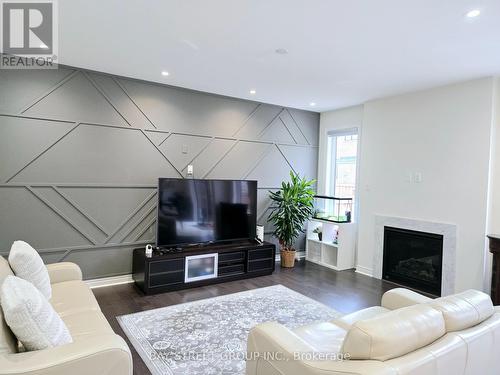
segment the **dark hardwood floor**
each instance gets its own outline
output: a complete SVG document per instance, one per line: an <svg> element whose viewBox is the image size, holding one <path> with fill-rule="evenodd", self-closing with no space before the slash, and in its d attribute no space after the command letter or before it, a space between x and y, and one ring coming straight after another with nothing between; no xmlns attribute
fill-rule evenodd
<svg viewBox="0 0 500 375"><path fill-rule="evenodd" d="M116 316L207 298L273 285L280 284L312 298L342 313L349 313L364 308L380 304L381 297L384 292L395 287L394 284L355 273L353 270L339 272L302 260L292 269L283 269L277 264L276 271L272 275L196 288L148 296L143 295L133 284L127 284L95 289L93 291L100 305L103 312L115 331L115 332L124 337L132 351L135 375L149 374L149 371L126 337L116 320Z"/></svg>

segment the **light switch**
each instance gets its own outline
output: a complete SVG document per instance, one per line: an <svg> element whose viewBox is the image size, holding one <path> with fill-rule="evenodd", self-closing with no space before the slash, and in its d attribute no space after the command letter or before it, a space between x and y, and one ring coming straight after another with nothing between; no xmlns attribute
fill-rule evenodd
<svg viewBox="0 0 500 375"><path fill-rule="evenodd" d="M182 144L182 145L181 149L183 154L187 154L188 152L188 148L187 144Z"/></svg>
<svg viewBox="0 0 500 375"><path fill-rule="evenodd" d="M415 172L414 175L414 182L417 183L421 183L422 181L422 173L420 172Z"/></svg>

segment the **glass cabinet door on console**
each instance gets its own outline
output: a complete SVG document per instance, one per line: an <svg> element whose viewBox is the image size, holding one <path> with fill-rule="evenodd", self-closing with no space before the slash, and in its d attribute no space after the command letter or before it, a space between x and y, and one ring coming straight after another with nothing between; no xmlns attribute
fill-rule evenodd
<svg viewBox="0 0 500 375"><path fill-rule="evenodd" d="M204 254L200 255L186 256L185 261L185 283L196 281L204 280L218 277L218 253L212 253L210 254Z"/></svg>

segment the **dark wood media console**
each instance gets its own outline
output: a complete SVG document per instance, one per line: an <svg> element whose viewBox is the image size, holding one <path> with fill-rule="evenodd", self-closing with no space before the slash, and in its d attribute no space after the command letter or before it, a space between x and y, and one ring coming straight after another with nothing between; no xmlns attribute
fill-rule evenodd
<svg viewBox="0 0 500 375"><path fill-rule="evenodd" d="M133 278L137 286L146 294L159 293L229 281L273 274L275 267L275 245L267 242L260 244L253 241L230 244L216 244L204 246L193 246L180 250L173 250L167 253L162 253L154 251L152 257L146 257L144 248L133 249ZM217 277L198 281L185 282L185 269L186 257L212 253L218 253L218 272Z"/></svg>

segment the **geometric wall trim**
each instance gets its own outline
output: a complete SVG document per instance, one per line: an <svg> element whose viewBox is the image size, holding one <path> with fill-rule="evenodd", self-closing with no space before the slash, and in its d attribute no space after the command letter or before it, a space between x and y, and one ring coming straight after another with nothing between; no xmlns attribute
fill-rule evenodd
<svg viewBox="0 0 500 375"><path fill-rule="evenodd" d="M259 104L254 102L219 96L206 94L189 90L165 86L133 80L117 79L117 81L131 100L137 105L158 130L165 130L178 133L224 137L231 137L238 128L248 119Z"/></svg>
<svg viewBox="0 0 500 375"><path fill-rule="evenodd" d="M65 122L58 122L15 117L2 116L0 119L1 127L0 147L2 158L0 165L0 181L5 182L11 181L14 177L70 131L74 126L74 124Z"/></svg>
<svg viewBox="0 0 500 375"><path fill-rule="evenodd" d="M152 143L156 146L160 146L167 138L167 137L171 134L167 132L155 131L146 130L144 133Z"/></svg>
<svg viewBox="0 0 500 375"><path fill-rule="evenodd" d="M0 75L0 85L1 89L0 100L0 113L13 114L19 114L45 96L51 91L67 80L75 71L62 67L58 69L42 70L19 70L15 69L9 70L3 70Z"/></svg>
<svg viewBox="0 0 500 375"><path fill-rule="evenodd" d="M273 141L279 142L280 141L288 143L292 143L295 141L291 131L285 124L281 118L282 117L276 117L268 127L261 132L260 139L264 140Z"/></svg>
<svg viewBox="0 0 500 375"><path fill-rule="evenodd" d="M240 138L251 138L256 136L260 138L267 128L272 126L278 118L284 109L280 107L272 105L258 105L255 109L242 125L237 131L234 135Z"/></svg>
<svg viewBox="0 0 500 375"><path fill-rule="evenodd" d="M231 148L208 174L207 177L214 179L245 179L248 174L272 147L272 144L244 141L239 141Z"/></svg>
<svg viewBox="0 0 500 375"><path fill-rule="evenodd" d="M125 187L120 187L97 188L79 187L66 187L58 188L61 192L84 212L84 214L100 226L108 236L128 217L131 216L141 202L143 202L155 191L155 187ZM108 209L111 202L113 205L113 209Z"/></svg>
<svg viewBox="0 0 500 375"><path fill-rule="evenodd" d="M68 134L14 178L13 182L21 182L39 181L55 183L125 183L129 182L140 183L151 183L155 177L164 174L180 177L180 173L172 165L165 155L158 150L141 130L121 127L100 126L85 124L79 124L72 132Z"/></svg>
<svg viewBox="0 0 500 375"><path fill-rule="evenodd" d="M258 221L266 226L267 238L272 230L267 223L269 205L268 190L276 191L291 169L309 178L316 178L319 117L317 113L208 94L67 67L52 71L0 71L0 82L5 83L0 94L0 224L0 254L7 255L13 241L19 239L27 240L38 250L46 262L74 261L82 267L85 279L131 273L131 249L155 241L157 182L158 177L185 177L187 165L193 164L195 178L254 179L258 181ZM302 238L297 244L300 249L304 244Z"/></svg>
<svg viewBox="0 0 500 375"><path fill-rule="evenodd" d="M261 187L276 187L280 186L282 181L289 179L289 171L294 169L289 163L287 159L285 159L276 145L272 145L266 153L264 157L260 159L258 163L245 178L258 180ZM271 168L268 166L274 166Z"/></svg>
<svg viewBox="0 0 500 375"><path fill-rule="evenodd" d="M208 146L212 139L211 137L180 134L171 134L158 146L163 155L167 158L178 171L182 171L184 169Z"/></svg>
<svg viewBox="0 0 500 375"><path fill-rule="evenodd" d="M287 109L287 111L290 115L292 119L303 136L307 141L308 145L317 146L319 141L318 134L318 128L317 124L319 120L318 114L314 112L305 111L292 108Z"/></svg>
<svg viewBox="0 0 500 375"><path fill-rule="evenodd" d="M317 170L317 150L313 148L309 147L304 147L296 145L287 145L283 144L281 145L277 145L277 147L293 169L298 173L302 175L306 175L312 170Z"/></svg>
<svg viewBox="0 0 500 375"><path fill-rule="evenodd" d="M194 177L199 178L207 178L210 172L217 167L217 166L237 144L237 140L213 138L204 150L193 159L191 163L194 168ZM186 167L181 173L186 176Z"/></svg>
<svg viewBox="0 0 500 375"><path fill-rule="evenodd" d="M98 90L123 118L127 123L129 125L136 128L149 129L156 129L156 127L130 98L120 86L119 83L110 76L100 75L93 73L87 75L87 76Z"/></svg>
<svg viewBox="0 0 500 375"><path fill-rule="evenodd" d="M72 120L77 118L79 122L101 123L106 124L123 126L127 125L125 120L96 88L83 72L77 72L73 77L28 109L24 114L29 116L45 118L54 118L66 120Z"/></svg>

